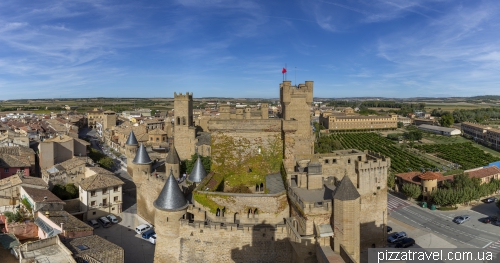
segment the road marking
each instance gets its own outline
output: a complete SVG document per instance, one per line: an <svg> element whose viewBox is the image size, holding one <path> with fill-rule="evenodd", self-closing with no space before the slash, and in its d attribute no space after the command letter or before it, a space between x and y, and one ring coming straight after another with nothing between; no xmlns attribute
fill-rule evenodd
<svg viewBox="0 0 500 263"><path fill-rule="evenodd" d="M481 248L483 248L483 249L487 247L492 243L494 242L491 242L489 243Z"/></svg>

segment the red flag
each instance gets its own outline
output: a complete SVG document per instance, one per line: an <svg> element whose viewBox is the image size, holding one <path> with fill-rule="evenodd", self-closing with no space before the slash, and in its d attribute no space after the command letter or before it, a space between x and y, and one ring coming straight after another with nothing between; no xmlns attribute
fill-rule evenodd
<svg viewBox="0 0 500 263"><path fill-rule="evenodd" d="M282 74L285 74L287 72L286 68L283 68L282 70Z"/></svg>

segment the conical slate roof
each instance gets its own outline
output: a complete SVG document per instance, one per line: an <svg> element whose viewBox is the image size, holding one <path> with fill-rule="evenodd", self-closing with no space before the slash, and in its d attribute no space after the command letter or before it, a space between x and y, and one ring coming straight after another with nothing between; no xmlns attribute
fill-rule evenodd
<svg viewBox="0 0 500 263"><path fill-rule="evenodd" d="M339 185L335 190L334 194L333 195L333 199L335 199L345 201L350 200L354 200L359 199L360 195L357 190L348 176L344 176Z"/></svg>
<svg viewBox="0 0 500 263"><path fill-rule="evenodd" d="M147 164L152 163L152 161L149 156L143 144L141 144L139 148L133 161L134 164Z"/></svg>
<svg viewBox="0 0 500 263"><path fill-rule="evenodd" d="M171 149L167 156L166 161L166 163L171 164L178 164L180 163L180 159L174 145Z"/></svg>
<svg viewBox="0 0 500 263"><path fill-rule="evenodd" d="M187 179L188 180L191 182L198 183L202 181L206 176L206 171L201 161L201 159L198 155L198 158L192 170Z"/></svg>
<svg viewBox="0 0 500 263"><path fill-rule="evenodd" d="M128 138L126 142L126 145L138 145L138 142L133 131L131 131Z"/></svg>
<svg viewBox="0 0 500 263"><path fill-rule="evenodd" d="M179 210L184 208L189 204L180 189L176 180L173 175L171 171L169 176L163 188L158 197L153 204L157 209L164 210Z"/></svg>

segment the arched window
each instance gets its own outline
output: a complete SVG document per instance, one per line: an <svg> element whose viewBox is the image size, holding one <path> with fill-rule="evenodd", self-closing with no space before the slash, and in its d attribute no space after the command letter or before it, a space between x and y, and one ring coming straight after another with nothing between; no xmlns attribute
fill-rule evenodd
<svg viewBox="0 0 500 263"><path fill-rule="evenodd" d="M217 217L220 216L220 209L218 208L217 207L216 214Z"/></svg>
<svg viewBox="0 0 500 263"><path fill-rule="evenodd" d="M177 125L180 125L180 117L177 117Z"/></svg>
<svg viewBox="0 0 500 263"><path fill-rule="evenodd" d="M264 186L262 182L260 185L260 190L261 192L264 191Z"/></svg>
<svg viewBox="0 0 500 263"><path fill-rule="evenodd" d="M259 192L259 186L260 185L256 184L256 190L254 191Z"/></svg>
<svg viewBox="0 0 500 263"><path fill-rule="evenodd" d="M248 211L248 218L250 218L251 213L252 215L252 211L250 208Z"/></svg>
<svg viewBox="0 0 500 263"><path fill-rule="evenodd" d="M186 125L186 121L185 117L182 117L182 125Z"/></svg>

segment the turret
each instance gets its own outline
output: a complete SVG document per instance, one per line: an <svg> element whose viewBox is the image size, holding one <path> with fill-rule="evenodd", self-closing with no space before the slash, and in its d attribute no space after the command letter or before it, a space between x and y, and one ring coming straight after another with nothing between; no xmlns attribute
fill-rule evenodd
<svg viewBox="0 0 500 263"><path fill-rule="evenodd" d="M180 219L184 217L186 213L188 205L188 202L179 187L177 182L172 173L171 172L163 188L158 197L153 204L155 208L155 225L157 238L157 242L156 246L162 249L156 249L154 259L155 262L178 262L180 251L180 239L179 235L180 227Z"/></svg>
<svg viewBox="0 0 500 263"><path fill-rule="evenodd" d="M142 143L137 151L137 152L133 161L132 161L134 169L133 176L134 182L139 185L145 181L151 173L151 165L152 161L149 156L143 144Z"/></svg>
<svg viewBox="0 0 500 263"><path fill-rule="evenodd" d="M180 160L177 152L175 146L172 146L172 147L168 154L166 158L165 166L166 170L167 171L171 170L175 178L179 178L180 176Z"/></svg>
<svg viewBox="0 0 500 263"><path fill-rule="evenodd" d="M138 142L133 131L131 131L127 140L125 144L125 155L127 159L127 171L131 177L132 175L133 177L133 165L132 161L136 154L138 147Z"/></svg>
<svg viewBox="0 0 500 263"><path fill-rule="evenodd" d="M334 229L334 251L340 254L342 250L350 255L358 263L360 259L360 195L347 174L341 181L339 185L335 190L333 194L333 224L332 228ZM339 246L342 245L343 249Z"/></svg>
<svg viewBox="0 0 500 263"><path fill-rule="evenodd" d="M201 160L200 156L198 156L197 160L192 170L187 179L189 181L195 183L199 183L207 176L206 171Z"/></svg>

